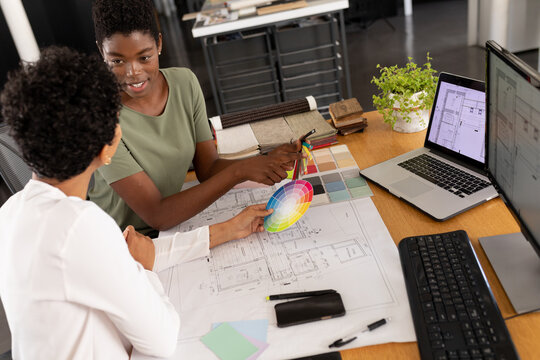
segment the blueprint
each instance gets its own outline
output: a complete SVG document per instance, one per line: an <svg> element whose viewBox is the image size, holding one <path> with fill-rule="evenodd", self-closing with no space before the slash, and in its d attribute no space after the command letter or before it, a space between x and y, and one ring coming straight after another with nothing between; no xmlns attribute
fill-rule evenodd
<svg viewBox="0 0 540 360"><path fill-rule="evenodd" d="M485 157L485 112L485 93L481 91L443 82L440 87L439 93L435 107L432 126L430 131L429 140L440 145L459 153L470 157L478 161L483 162Z"/></svg>
<svg viewBox="0 0 540 360"><path fill-rule="evenodd" d="M394 341L414 341L415 337L397 249L375 207L370 199L359 199L310 208L298 222L284 231L277 233L260 232L240 240L230 242L212 249L208 257L177 266L161 272L159 276L181 318L178 349L173 359L180 359L184 356L198 354L199 358L206 358L208 351L198 339L210 330L213 322L258 319L269 319L269 347L260 358L267 359L286 358L326 351L330 340L342 332L357 328L359 324L392 316L392 324L371 337L356 341L351 347ZM329 288L337 290L341 294L347 313L345 317L287 328L276 328L274 308L275 302L265 300L267 295ZM196 217L178 227L159 234L164 237L178 231L187 231L199 226L227 220L247 205L267 201L275 189L271 188L233 190ZM296 338L294 344L290 344L290 337Z"/></svg>
<svg viewBox="0 0 540 360"><path fill-rule="evenodd" d="M180 266L177 271L200 272L200 264L205 268L206 275L204 279L199 278L194 285L190 279L174 279L181 282L180 298L185 299L178 304L180 312L192 311L201 305L201 299L208 303L219 303L225 300L262 291L261 298L265 297L264 293L274 293L298 291L306 287L301 283L325 280L326 272L337 272L346 271L350 267L356 268L366 263L372 266L376 266L379 271L369 275L380 277L380 283L372 290L377 292L377 304L395 302L395 297L378 265L371 246L366 237L352 202L345 202L338 205L315 208L291 227L279 233L265 232L254 234L244 240L226 243L212 250L210 256L199 264L195 262ZM355 303L351 310L374 305L366 299ZM167 281L173 281L173 274L169 274Z"/></svg>

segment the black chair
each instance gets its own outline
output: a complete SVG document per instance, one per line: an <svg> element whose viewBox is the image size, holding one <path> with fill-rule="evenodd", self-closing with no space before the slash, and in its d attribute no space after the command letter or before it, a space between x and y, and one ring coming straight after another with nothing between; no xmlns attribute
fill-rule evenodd
<svg viewBox="0 0 540 360"><path fill-rule="evenodd" d="M4 124L0 126L0 174L3 180L11 192L13 194L23 189L26 184L32 177L32 171L23 160L18 147L13 139L9 134L9 126Z"/></svg>
<svg viewBox="0 0 540 360"><path fill-rule="evenodd" d="M0 360L12 360L11 353L11 335L7 320L1 299L0 302Z"/></svg>

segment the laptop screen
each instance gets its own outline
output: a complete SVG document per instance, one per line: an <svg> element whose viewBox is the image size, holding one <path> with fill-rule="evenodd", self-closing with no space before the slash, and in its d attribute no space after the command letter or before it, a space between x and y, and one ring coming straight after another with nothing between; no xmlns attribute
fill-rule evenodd
<svg viewBox="0 0 540 360"><path fill-rule="evenodd" d="M484 82L446 73L440 73L437 91L431 111L430 122L426 139L426 146L435 148L453 156L471 160L473 164L482 166L485 162L485 145L486 115Z"/></svg>

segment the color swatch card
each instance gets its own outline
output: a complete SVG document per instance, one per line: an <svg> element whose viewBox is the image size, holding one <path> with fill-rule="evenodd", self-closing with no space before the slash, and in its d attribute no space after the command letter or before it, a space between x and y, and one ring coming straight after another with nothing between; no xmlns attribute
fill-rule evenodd
<svg viewBox="0 0 540 360"><path fill-rule="evenodd" d="M222 323L216 323L212 324L212 330L223 324L228 324L241 335L245 337L251 344L258 348L258 350L247 358L247 360L256 360L268 346L267 339L268 319L261 319L259 320L245 320ZM227 327L225 332L228 340L229 337L229 333L233 331ZM209 347L217 345L215 341L211 340ZM222 341L219 339L214 339L215 340ZM217 333L223 335L223 333Z"/></svg>
<svg viewBox="0 0 540 360"><path fill-rule="evenodd" d="M313 188L313 194L312 205L317 205L338 202L358 198L372 196L373 194L366 181L361 176L357 165L351 153L346 145L340 145L327 148L319 149L312 151L313 159L308 162L307 169L307 174L301 178L310 183Z"/></svg>
<svg viewBox="0 0 540 360"><path fill-rule="evenodd" d="M294 180L281 187L272 195L267 204L266 209L274 209L273 213L265 217L264 222L264 228L270 232L278 232L284 230L298 221L308 208L311 203L313 196L313 188L310 182L302 180Z"/></svg>
<svg viewBox="0 0 540 360"><path fill-rule="evenodd" d="M267 342L268 319L260 319L258 320L251 320L229 321L228 324L231 325L237 331L245 336L249 336L263 342ZM222 324L221 322L217 323L212 323L212 329L213 329Z"/></svg>
<svg viewBox="0 0 540 360"><path fill-rule="evenodd" d="M251 356L259 352L259 347L254 344L243 335L236 330L228 323L222 323L201 338L201 341L222 360L245 360L251 358Z"/></svg>

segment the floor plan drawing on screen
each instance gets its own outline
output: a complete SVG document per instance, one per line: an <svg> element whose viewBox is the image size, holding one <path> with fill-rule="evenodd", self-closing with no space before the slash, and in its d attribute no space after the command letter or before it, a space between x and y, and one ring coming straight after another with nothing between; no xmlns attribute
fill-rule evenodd
<svg viewBox="0 0 540 360"><path fill-rule="evenodd" d="M455 85L444 82L440 86L438 100L434 108L432 127L430 133L429 140L440 145L457 152L473 158L479 161L483 161L485 156L484 140L485 132L485 96L484 92Z"/></svg>
<svg viewBox="0 0 540 360"><path fill-rule="evenodd" d="M495 109L495 125L498 147L495 155L497 173L495 175L500 183L504 186L506 195L514 200L523 203L538 201L531 193L513 190L532 188L534 183L540 181L540 110L539 99L529 99L525 97L530 93L526 91L526 87L531 85L510 74L498 70L496 86L498 105ZM526 199L514 199L520 194L528 194ZM520 178L523 183L515 183L515 178ZM517 176L517 174L527 174L527 176ZM537 104L536 108L530 104Z"/></svg>

